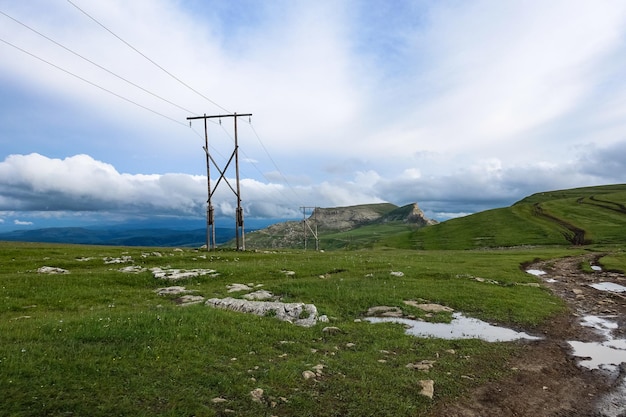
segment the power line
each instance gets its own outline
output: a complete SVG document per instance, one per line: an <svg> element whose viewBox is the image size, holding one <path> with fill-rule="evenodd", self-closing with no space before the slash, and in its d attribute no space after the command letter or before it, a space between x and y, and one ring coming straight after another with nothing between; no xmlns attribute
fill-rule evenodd
<svg viewBox="0 0 626 417"><path fill-rule="evenodd" d="M183 126L187 127L188 126L184 123L138 103L97 84L61 67L42 58L15 45L1 38L0 41L24 53L61 71L110 94L114 96L160 116Z"/></svg>
<svg viewBox="0 0 626 417"><path fill-rule="evenodd" d="M4 12L0 10L0 13L10 19L35 33L67 51L99 68L123 81L169 104L189 113L193 113L193 112L144 88L129 80L115 73L104 67L85 57L54 40Z"/></svg>
<svg viewBox="0 0 626 417"><path fill-rule="evenodd" d="M0 10L3 15L37 34L67 51L133 86L173 106L192 114L197 114L134 83L70 49ZM104 91L121 99L169 120L186 127L188 126L181 122L114 92L59 66L21 48L7 41L0 39L4 43L12 47L78 79ZM120 41L171 77L184 86L219 108L229 113L229 111L201 93L177 77L143 53L109 29L92 16L78 6L70 0L66 0L73 6ZM285 183L299 201L300 197L276 163L263 143L252 123L249 121L250 127L265 153ZM259 169L254 163L253 167L264 177L266 181L271 182ZM202 137L199 132L192 129L197 136ZM245 157L250 159L244 152ZM216 123L212 119L210 122Z"/></svg>
<svg viewBox="0 0 626 417"><path fill-rule="evenodd" d="M276 163L263 143L256 130L250 120L249 124L252 130L260 144L262 148L272 163L274 167L282 178L288 187L299 200L302 198L300 196L291 185Z"/></svg>
<svg viewBox="0 0 626 417"><path fill-rule="evenodd" d="M69 3L89 18L108 32L130 48L147 60L171 77L184 86L208 101L214 105L228 113L233 113L220 105L204 95L177 77L140 51L122 38L109 29L70 0L67 0Z"/></svg>
<svg viewBox="0 0 626 417"><path fill-rule="evenodd" d="M230 114L230 111L204 95L177 77L140 51L108 28L92 16L78 6L70 0L67 0L69 3L93 21L130 48L157 67L171 77L187 88L200 96L216 106ZM300 197L291 185L274 160L261 140L258 134L250 121L250 125L256 137L264 151L276 169L287 185L297 198L300 199ZM262 172L261 174L264 178L269 181Z"/></svg>

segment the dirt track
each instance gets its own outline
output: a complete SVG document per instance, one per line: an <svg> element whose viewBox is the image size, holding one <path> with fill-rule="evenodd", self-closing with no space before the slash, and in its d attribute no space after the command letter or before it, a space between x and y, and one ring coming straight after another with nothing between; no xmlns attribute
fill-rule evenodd
<svg viewBox="0 0 626 417"><path fill-rule="evenodd" d="M544 280L544 285L567 302L570 311L540 329L545 338L539 341L525 343L521 354L511 359L509 366L513 371L511 376L477 388L466 397L456 402L441 404L432 415L438 417L500 417L504 416L533 417L555 416L564 417L626 417L626 365L622 364L620 371L612 374L605 371L587 369L578 365L579 358L574 358L568 341L592 342L600 340L599 334L591 329L580 325L580 318L587 315L612 316L611 320L616 321L620 326L613 336L623 338L626 334L626 297L622 294L596 290L590 284L607 281L626 286L626 279L623 274L601 271L585 274L580 268L581 261L595 264L601 255L590 254L581 256L543 262L527 265L524 269L537 269L547 272L540 277Z"/></svg>

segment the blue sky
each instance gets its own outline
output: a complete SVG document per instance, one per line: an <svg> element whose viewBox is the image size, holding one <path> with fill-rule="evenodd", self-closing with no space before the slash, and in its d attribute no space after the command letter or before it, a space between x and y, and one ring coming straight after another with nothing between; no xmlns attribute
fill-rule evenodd
<svg viewBox="0 0 626 417"><path fill-rule="evenodd" d="M299 206L333 206L385 202L403 205L416 201L428 216L439 220L508 205L536 191L626 182L626 11L624 1L482 1L247 1L149 0L123 1L60 0L0 1L0 230L53 225L78 225L152 217L203 217L206 203L206 173L202 122L187 123L186 117L205 114L252 113L252 118L239 118L240 171L245 218L299 218ZM232 118L209 124L210 150L222 167L232 152ZM220 216L234 217L235 195L222 183L213 198Z"/></svg>

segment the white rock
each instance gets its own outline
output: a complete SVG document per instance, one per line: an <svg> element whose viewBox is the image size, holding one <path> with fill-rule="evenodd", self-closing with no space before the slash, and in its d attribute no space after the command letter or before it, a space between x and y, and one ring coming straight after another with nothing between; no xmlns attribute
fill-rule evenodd
<svg viewBox="0 0 626 417"><path fill-rule="evenodd" d="M420 380L419 383L422 389L421 388L420 394L432 399L434 394L434 381L432 380Z"/></svg>
<svg viewBox="0 0 626 417"><path fill-rule="evenodd" d="M69 271L65 269L56 267L42 266L37 271L38 273L55 274L69 274Z"/></svg>
<svg viewBox="0 0 626 417"><path fill-rule="evenodd" d="M229 293L234 292L244 291L248 291L252 289L251 287L245 284L232 283L234 284L227 285L228 291Z"/></svg>
<svg viewBox="0 0 626 417"><path fill-rule="evenodd" d="M193 291L187 290L185 287L181 286L172 286L170 287L160 288L154 291L159 295L175 295L188 293Z"/></svg>
<svg viewBox="0 0 626 417"><path fill-rule="evenodd" d="M250 392L251 397L253 402L261 403L263 399L264 392L263 389L259 388L256 388Z"/></svg>
<svg viewBox="0 0 626 417"><path fill-rule="evenodd" d="M200 276L209 275L216 276L217 274L215 270L209 269L193 269L189 270L179 269L164 269L157 267L155 267L150 269L154 277L158 279L165 279L173 281L191 278Z"/></svg>
<svg viewBox="0 0 626 417"><path fill-rule="evenodd" d="M131 266L127 266L119 269L120 272L127 273L139 273L144 272L147 270L145 268L138 266L133 265Z"/></svg>
<svg viewBox="0 0 626 417"><path fill-rule="evenodd" d="M270 292L266 290L259 290L242 296L242 297L248 300L268 300L272 298L273 298L273 294Z"/></svg>
<svg viewBox="0 0 626 417"><path fill-rule="evenodd" d="M127 263L132 262L132 257L127 255L123 255L125 256L118 258L107 257L103 258L104 263L107 264L123 263Z"/></svg>
<svg viewBox="0 0 626 417"><path fill-rule="evenodd" d="M300 326L307 327L311 327L317 323L317 309L314 304L294 303L271 302L265 301L252 301L228 297L223 299L213 298L206 301L206 305L218 308L264 316L270 315L282 321L287 321Z"/></svg>

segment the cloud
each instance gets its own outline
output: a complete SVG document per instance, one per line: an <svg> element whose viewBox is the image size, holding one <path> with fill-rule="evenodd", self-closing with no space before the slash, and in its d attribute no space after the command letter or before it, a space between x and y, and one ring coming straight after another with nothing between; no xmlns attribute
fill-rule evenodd
<svg viewBox="0 0 626 417"><path fill-rule="evenodd" d="M626 182L626 167L620 157L626 149L625 142L608 147L589 146L578 159L565 164L539 162L523 165L506 165L498 159L490 158L468 166L461 166L445 175L424 177L417 169L409 169L394 177L383 176L373 170L354 172L351 179L296 186L285 184L261 182L250 178L241 179L242 204L247 218L298 218L302 206L332 207L387 202L401 205L417 202L430 216L441 220L491 208L507 206L528 195L542 191L608 183ZM61 159L49 158L39 154L10 155L0 165L0 212L12 210L13 215L32 211L90 213L117 213L121 216L173 216L204 217L206 210L206 177L177 173L144 175L120 173L111 165L94 159L87 155L77 155ZM214 192L212 201L218 216L234 217L237 195L223 181ZM225 177L232 187L236 184L233 178Z"/></svg>
<svg viewBox="0 0 626 417"><path fill-rule="evenodd" d="M34 224L33 222L29 221L25 221L17 220L18 219L14 220L14 224L20 226L29 226Z"/></svg>

